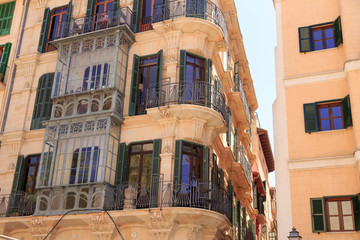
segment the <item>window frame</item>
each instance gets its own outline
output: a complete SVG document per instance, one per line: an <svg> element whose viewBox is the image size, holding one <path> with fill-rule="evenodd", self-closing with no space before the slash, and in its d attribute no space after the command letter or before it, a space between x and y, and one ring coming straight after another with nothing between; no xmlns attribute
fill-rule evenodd
<svg viewBox="0 0 360 240"><path fill-rule="evenodd" d="M311 39L313 48L312 51L318 51L327 49L336 48L335 33L335 27L333 22L329 22L331 23L326 23L319 25L314 25L310 26L311 32ZM333 39L333 42L334 46L332 47L327 47L325 32L326 29L332 29L333 35L333 37L327 39ZM315 40L314 36L314 32L321 30L321 37L322 35L321 41L323 46L323 48L321 49L315 49L315 42L320 41L320 40Z"/></svg>
<svg viewBox="0 0 360 240"><path fill-rule="evenodd" d="M21 187L22 191L32 194L37 191L36 190L35 188L36 186L36 182L40 164L41 154L32 154L25 157L25 159L24 163L25 163L24 173L22 181L22 185ZM31 167L35 167L34 177L32 181L34 183L30 192L26 191L26 187L28 179L27 178L29 174L29 168ZM37 157L37 162L35 163L30 163L29 160L34 157Z"/></svg>
<svg viewBox="0 0 360 240"><path fill-rule="evenodd" d="M0 18L0 36L2 36L9 35L11 31L12 23L14 15L14 13L16 5L16 1L10 1L12 2L8 2L0 4L0 10L4 10L1 8L10 8L7 16L2 16L4 17ZM11 23L8 23L8 27L7 28L3 28L2 24L6 24L7 19Z"/></svg>
<svg viewBox="0 0 360 240"><path fill-rule="evenodd" d="M351 232L355 231L356 227L355 224L355 220L353 204L352 199L351 197L326 197L324 198L325 210L325 215L327 228L327 232ZM343 217L344 217L342 209L342 205L341 203L346 201L349 201L351 205L351 212L352 222L353 228L350 230L344 230L344 226ZM339 220L339 224L340 230L331 230L330 219L333 216L337 216ZM329 207L328 203L330 202L337 202L338 211L338 215L330 215L329 212ZM344 216L351 216L348 214Z"/></svg>
<svg viewBox="0 0 360 240"><path fill-rule="evenodd" d="M183 183L184 181L184 179L182 179L183 173L183 167L184 153L189 156L190 154L189 162L190 167L189 169L189 182L186 184L192 184L193 181L202 181L204 177L203 174L203 167L205 159L204 152L204 146L197 144L192 143L185 141L184 140L182 144L181 155L181 169L180 182ZM195 157L199 157L200 161L201 160L200 164L200 168L199 172L200 174L200 178L198 179L192 179L192 175L194 174L190 174L190 173L194 173L194 158L197 158ZM184 151L184 145L188 147L197 148L201 148L201 152L200 154L195 154L188 152ZM200 156L201 153L201 157Z"/></svg>
<svg viewBox="0 0 360 240"><path fill-rule="evenodd" d="M53 45L49 45L49 42L52 41L52 40L51 36L53 35L54 28L53 30L53 22L56 17L56 16L60 16L60 18L58 24L59 29L61 25L61 24L66 21L68 17L67 16L69 13L68 5L64 5L64 6L57 7L51 10L51 13L49 26L47 40L45 50L45 52L55 51L56 49ZM55 11L60 10L63 9L60 13L55 13ZM66 8L66 13L65 11ZM65 18L64 20L62 19ZM56 29L55 30L56 32Z"/></svg>
<svg viewBox="0 0 360 240"><path fill-rule="evenodd" d="M128 145L128 153L127 160L128 158L126 169L127 169L126 174L126 183L127 181L130 185L129 178L130 169L131 161L131 156L137 155L141 155L140 156L139 164L138 175L139 173L137 181L139 185L134 187L138 187L142 186L141 180L142 176L143 162L143 157L145 154L149 154L151 153L152 158L151 158L153 162L153 154L155 145L154 147L154 141L147 141L141 142L143 141L139 142L133 142ZM141 151L132 153L131 150L133 145L134 146L136 145L141 145ZM146 151L143 151L143 146L147 144L153 144L153 147L151 151L150 150ZM151 183L151 178L153 174L152 171L152 164L151 162L150 181L150 185ZM151 186L146 186L149 187Z"/></svg>
<svg viewBox="0 0 360 240"><path fill-rule="evenodd" d="M322 102L317 103L317 112L318 116L317 116L319 127L319 131L326 131L335 130L344 129L344 123L343 108L341 102L342 101L330 101L332 102L328 102L320 103ZM333 114L332 107L336 107L334 106L339 106L341 111L340 110L341 116L339 117L333 117ZM323 127L321 123L322 120L326 119L324 120L328 119L330 122L330 129L328 130L324 130L322 129ZM327 108L329 112L329 118L321 118L321 112L319 111L323 108ZM336 129L334 129L334 119L338 119L341 118L342 126L342 128Z"/></svg>

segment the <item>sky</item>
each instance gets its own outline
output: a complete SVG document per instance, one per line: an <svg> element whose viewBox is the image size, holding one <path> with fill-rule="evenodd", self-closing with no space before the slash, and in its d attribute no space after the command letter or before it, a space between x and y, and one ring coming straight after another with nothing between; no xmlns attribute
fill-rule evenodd
<svg viewBox="0 0 360 240"><path fill-rule="evenodd" d="M261 127L268 130L269 135L274 155L273 134L272 105L276 97L275 76L275 64L274 49L276 45L276 28L275 11L272 0L234 0L236 5L238 17L250 70L254 85L258 103L258 108L256 111L258 114ZM274 172L269 174L269 181L271 186L275 186L275 176Z"/></svg>

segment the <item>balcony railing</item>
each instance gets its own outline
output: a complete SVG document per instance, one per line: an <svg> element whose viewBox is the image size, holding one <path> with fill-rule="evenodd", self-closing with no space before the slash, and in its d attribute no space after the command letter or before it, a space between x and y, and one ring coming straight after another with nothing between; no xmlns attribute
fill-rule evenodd
<svg viewBox="0 0 360 240"><path fill-rule="evenodd" d="M191 183L174 183L174 182L159 180L161 181L153 181L151 185L133 186L134 185L125 184L119 185L106 193L104 208L108 210L113 210L155 208L183 207L192 208L198 208L210 210L224 214L231 222L231 199L228 192L219 186L217 186L208 181L194 181Z"/></svg>
<svg viewBox="0 0 360 240"><path fill-rule="evenodd" d="M59 25L54 31L56 31L55 38L54 36L50 41L56 40L62 38L74 36L90 32L106 29L122 25L127 25L131 28L132 15L132 11L127 7L126 7L116 10L109 11L104 13L95 14L92 16L86 16L81 18L71 19L70 22L64 22Z"/></svg>
<svg viewBox="0 0 360 240"><path fill-rule="evenodd" d="M250 164L246 158L245 155L245 149L243 145L241 145L240 148L240 162L245 172L246 176L247 179L250 185L251 185L251 179L252 173Z"/></svg>
<svg viewBox="0 0 360 240"><path fill-rule="evenodd" d="M226 109L225 100L222 94L215 87L208 83L204 82L197 81L195 82L173 83L165 83L160 86L156 87L156 86L147 88L145 96L138 96L137 114L144 114L146 109L151 108L162 106L176 105L181 104L189 104L198 105L213 109L221 114L226 121Z"/></svg>
<svg viewBox="0 0 360 240"><path fill-rule="evenodd" d="M33 215L35 209L36 197L34 194L26 193L27 192L18 191L18 192L11 194L4 195L0 195L0 217L26 216Z"/></svg>
<svg viewBox="0 0 360 240"><path fill-rule="evenodd" d="M140 18L140 26L139 31L144 31L151 30L152 28L151 24L163 21L170 19L174 19L186 17L190 17L203 19L211 22L215 24L220 27L224 34L225 38L227 38L227 32L226 21L225 16L218 6L215 5L212 1L206 0L175 0L171 1L165 1L159 4L155 4L153 7L153 16L145 18Z"/></svg>
<svg viewBox="0 0 360 240"><path fill-rule="evenodd" d="M240 77L241 76L235 75L234 78L234 84L233 91L236 92L240 92L244 105L247 117L249 122L251 122L250 119L251 115L250 114L250 110L249 106L244 90L242 81Z"/></svg>

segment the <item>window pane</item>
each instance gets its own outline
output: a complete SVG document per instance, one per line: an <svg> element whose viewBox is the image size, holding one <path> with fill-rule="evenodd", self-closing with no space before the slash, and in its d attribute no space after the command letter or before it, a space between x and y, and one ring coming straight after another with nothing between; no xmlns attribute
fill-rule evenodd
<svg viewBox="0 0 360 240"><path fill-rule="evenodd" d="M188 155L184 154L182 156L182 166L181 177L181 181L184 183L189 183L190 179L190 159Z"/></svg>
<svg viewBox="0 0 360 240"><path fill-rule="evenodd" d="M198 158L199 157L194 157L193 162L193 171L192 175L193 180L200 180L201 178L201 171L202 159Z"/></svg>
<svg viewBox="0 0 360 240"><path fill-rule="evenodd" d="M152 154L145 154L144 156L143 154L142 166L141 181L141 185L150 186L151 177L152 159Z"/></svg>
<svg viewBox="0 0 360 240"><path fill-rule="evenodd" d="M142 145L132 145L131 148L131 152L140 152L141 150Z"/></svg>
<svg viewBox="0 0 360 240"><path fill-rule="evenodd" d="M343 218L344 226L344 230L354 230L353 217L351 216L344 216Z"/></svg>
<svg viewBox="0 0 360 240"><path fill-rule="evenodd" d="M150 59L150 63L157 63L157 57L151 57Z"/></svg>
<svg viewBox="0 0 360 240"><path fill-rule="evenodd" d="M143 151L152 151L153 149L153 143L147 143L149 144L144 144L143 147Z"/></svg>
<svg viewBox="0 0 360 240"><path fill-rule="evenodd" d="M323 131L330 130L330 120L321 120L321 126Z"/></svg>
<svg viewBox="0 0 360 240"><path fill-rule="evenodd" d="M341 112L341 107L339 106L336 106L332 107L333 118L334 117L340 117L342 115Z"/></svg>
<svg viewBox="0 0 360 240"><path fill-rule="evenodd" d="M321 41L317 41L314 43L315 47L314 45L315 50L322 50L323 48L323 42Z"/></svg>
<svg viewBox="0 0 360 240"><path fill-rule="evenodd" d="M338 212L338 206L337 202L328 202L329 214L332 215L336 215L340 214Z"/></svg>
<svg viewBox="0 0 360 240"><path fill-rule="evenodd" d="M313 38L314 40L318 40L322 39L322 31L320 30L317 30L313 31Z"/></svg>
<svg viewBox="0 0 360 240"><path fill-rule="evenodd" d="M335 46L335 44L334 39L327 39L326 42L326 48L334 48Z"/></svg>
<svg viewBox="0 0 360 240"><path fill-rule="evenodd" d="M333 118L334 129L342 129L343 127L342 118L335 118L334 120Z"/></svg>
<svg viewBox="0 0 360 240"><path fill-rule="evenodd" d="M129 180L128 178L129 185L137 186L138 184L139 170L140 160L140 156L138 155L134 155L130 157L129 174Z"/></svg>
<svg viewBox="0 0 360 240"><path fill-rule="evenodd" d="M324 30L325 32L325 38L330 38L334 37L333 30L333 28L329 28Z"/></svg>
<svg viewBox="0 0 360 240"><path fill-rule="evenodd" d="M328 118L329 118L329 109L327 108L320 108L320 115L321 119Z"/></svg>
<svg viewBox="0 0 360 240"><path fill-rule="evenodd" d="M339 219L339 217L331 217L329 218L330 222L330 229L333 231L340 230Z"/></svg>
<svg viewBox="0 0 360 240"><path fill-rule="evenodd" d="M351 202L349 201L342 201L341 203L343 215L350 215L352 214L351 207Z"/></svg>

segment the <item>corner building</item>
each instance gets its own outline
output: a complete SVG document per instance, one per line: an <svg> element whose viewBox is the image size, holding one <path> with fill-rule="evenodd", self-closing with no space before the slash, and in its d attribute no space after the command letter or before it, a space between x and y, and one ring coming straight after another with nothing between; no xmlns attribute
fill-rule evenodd
<svg viewBox="0 0 360 240"><path fill-rule="evenodd" d="M277 97L273 106L276 166L277 218L280 238L286 238L294 225L304 239L360 239L360 232L360 164L360 151L359 78L360 68L359 61L360 19L357 13L360 9L360 2L352 0L338 0L322 1L274 0L277 22L278 45L276 49L277 87Z"/></svg>
<svg viewBox="0 0 360 240"><path fill-rule="evenodd" d="M254 239L271 231L271 224L259 231L264 221L263 201L255 205L253 200L269 194L269 190L254 194L254 186L264 188L263 181L255 186L252 167L261 148L251 149L254 136L251 130L257 103L243 44L234 2L230 0L213 2L206 0L178 1L117 0L61 1L48 0L34 1L1 2L0 8L5 14L0 16L1 66L1 109L0 186L1 190L0 213L0 234L20 239L43 239L49 235L51 239L131 239Z"/></svg>

